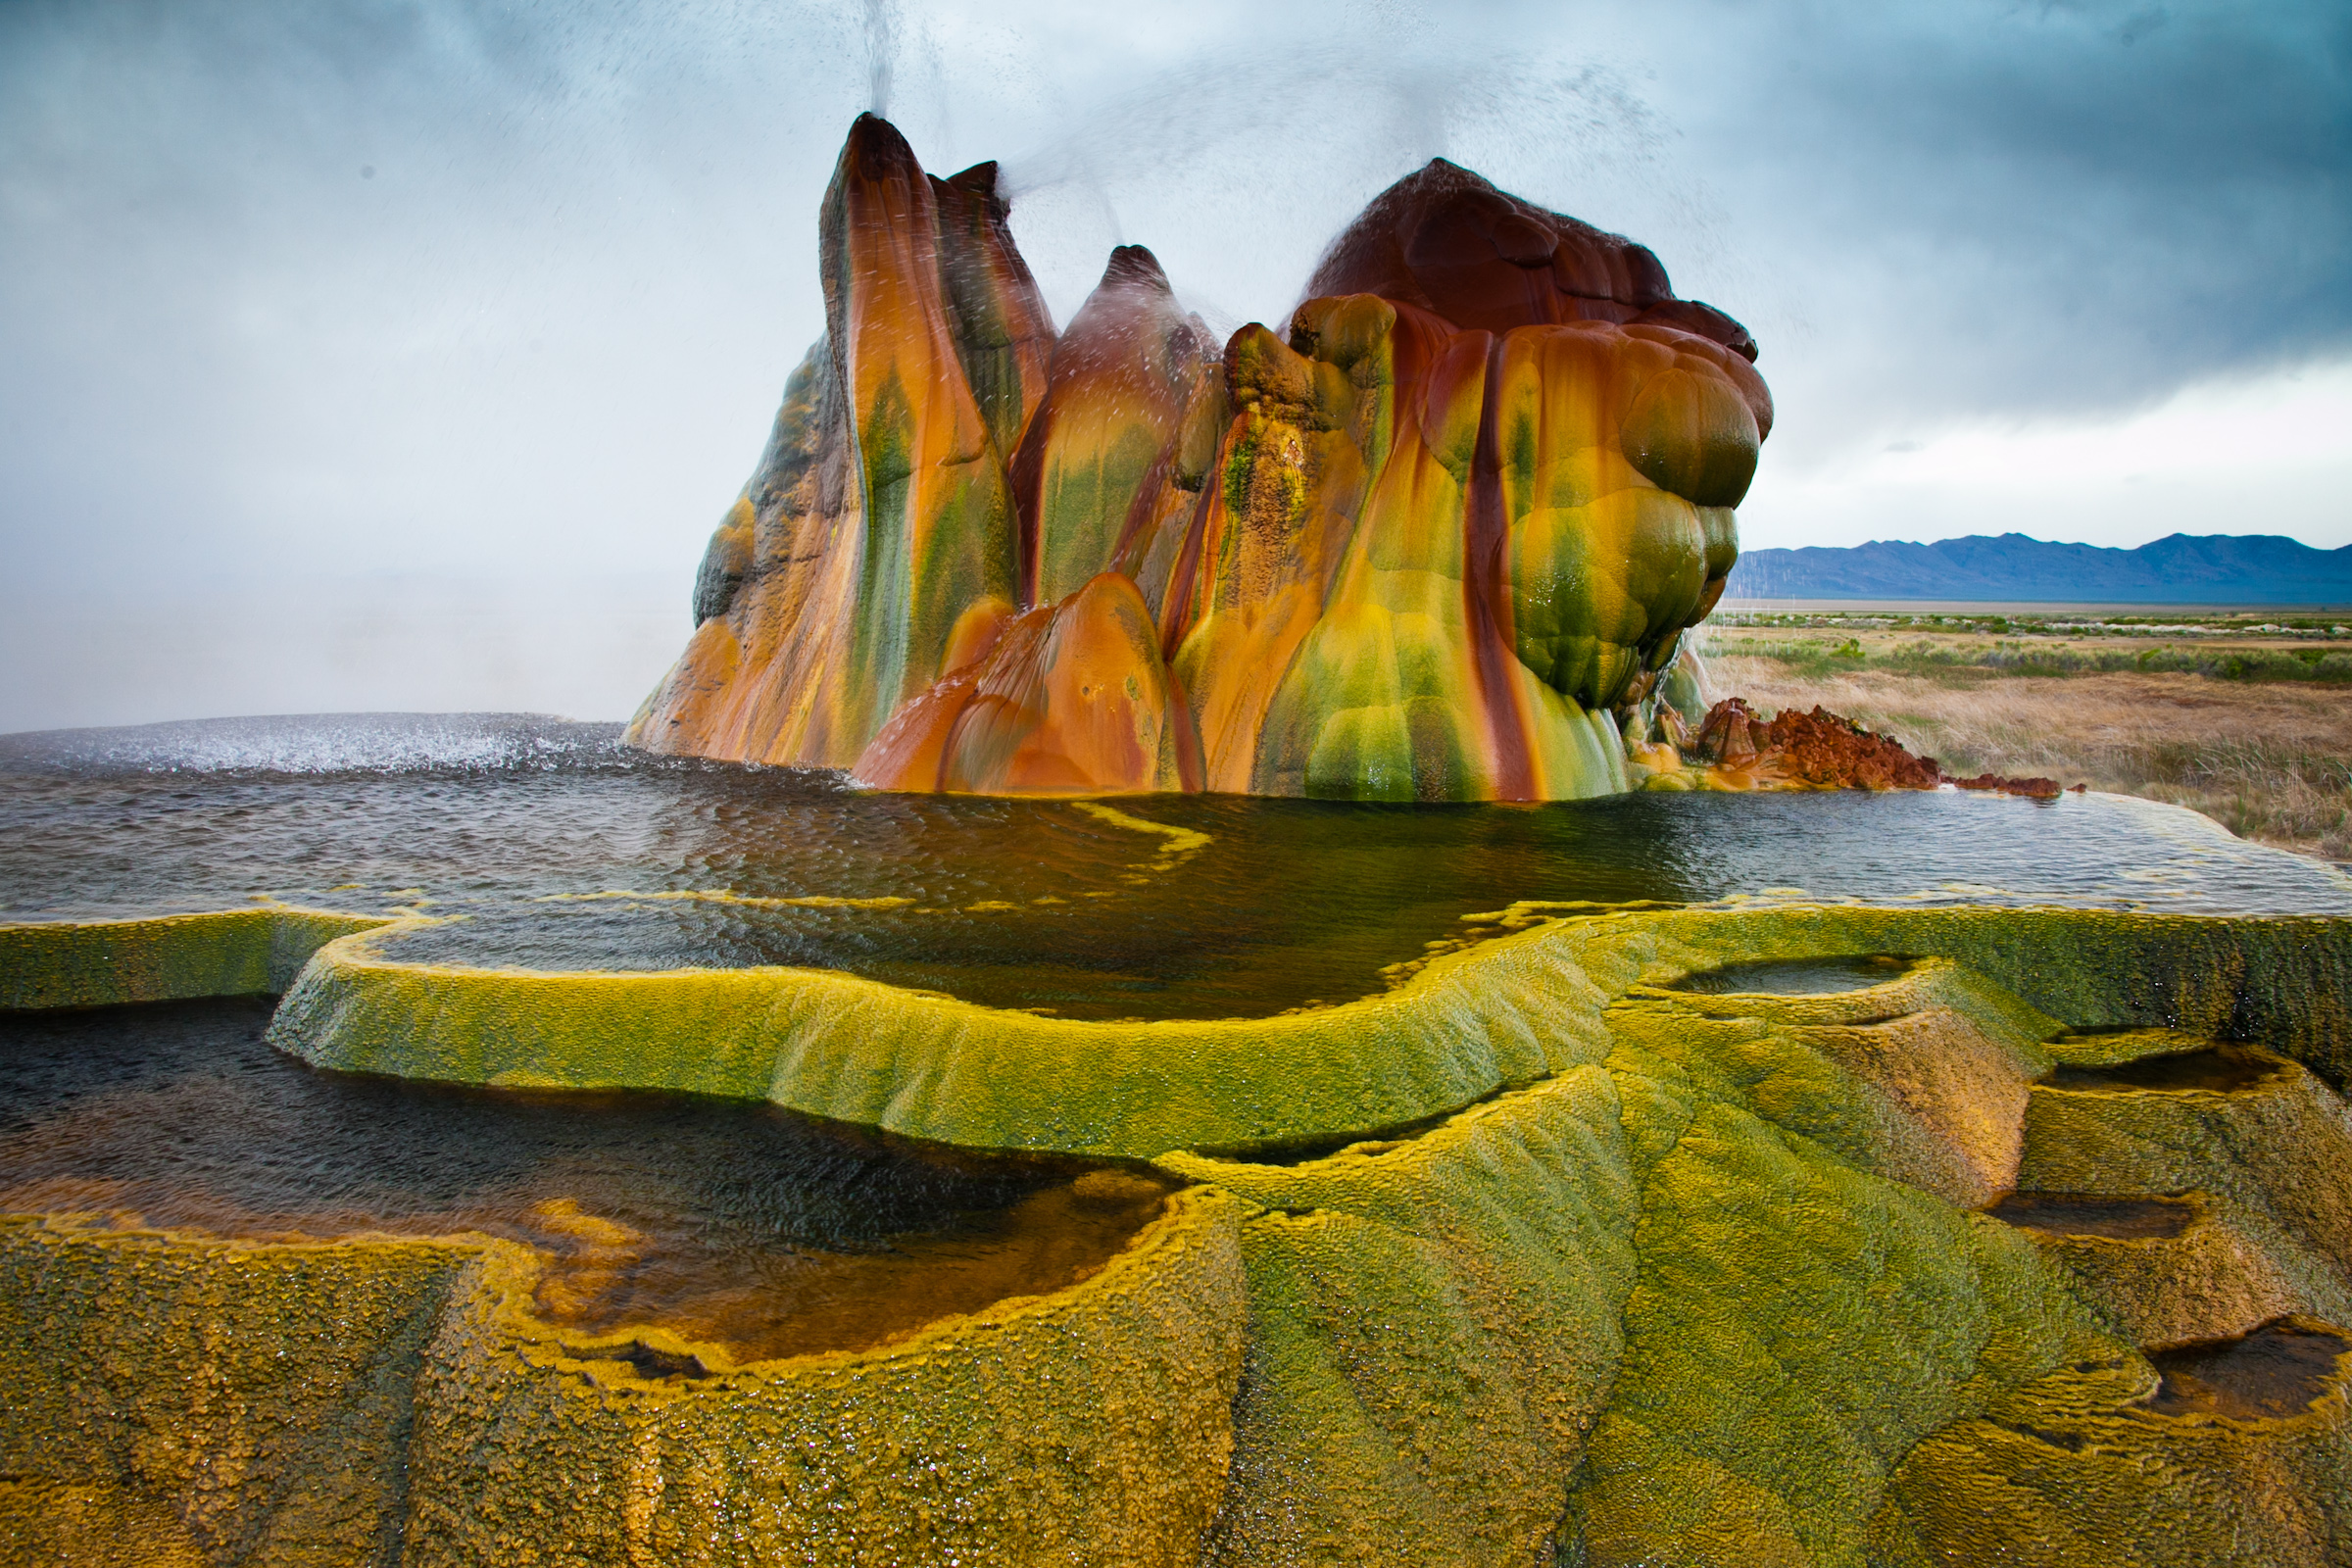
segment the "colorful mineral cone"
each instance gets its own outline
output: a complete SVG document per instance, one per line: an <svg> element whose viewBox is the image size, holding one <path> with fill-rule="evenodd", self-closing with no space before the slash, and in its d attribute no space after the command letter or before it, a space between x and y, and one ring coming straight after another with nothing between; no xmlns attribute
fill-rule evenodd
<svg viewBox="0 0 2352 1568"><path fill-rule="evenodd" d="M982 601L1011 602L1015 589L1014 525L1002 438L1014 440L1043 394L1049 321L1033 280L1012 246L989 165L942 182L923 173L904 139L884 121L863 115L853 127L819 217L828 334L790 383L767 457L714 539L697 589L698 631L684 658L632 724L631 739L652 749L756 760L848 766L895 710L939 678L956 624Z"/></svg>
<svg viewBox="0 0 2352 1568"><path fill-rule="evenodd" d="M990 791L1176 789L1391 800L1562 799L1629 789L1627 746L1647 747L1682 634L1713 609L1737 555L1736 517L1773 414L1745 330L1710 307L1674 299L1658 262L1642 247L1528 204L1441 160L1386 191L1335 244L1283 334L1251 322L1217 357L1148 250L1120 246L1096 290L1057 341L1008 233L992 165L931 180L894 131L867 116L855 126L822 215L829 337L793 380L767 459L714 538L696 587L696 639L630 733L656 749L844 767L882 787Z"/></svg>
<svg viewBox="0 0 2352 1568"><path fill-rule="evenodd" d="M1024 602L1047 605L1067 596L1105 568L1140 578L1145 561L1161 559L1157 576L1164 582L1166 558L1189 517L1191 494L1174 481L1188 407L1214 355L1206 326L1181 309L1156 259L1141 245L1114 249L1101 282L1054 346L1046 404L1013 458L1012 478L1021 511Z"/></svg>
<svg viewBox="0 0 2352 1568"><path fill-rule="evenodd" d="M1422 309L1363 295L1307 301L1295 315L1290 349L1259 328L1237 335L1225 368L1238 416L1202 524L1203 549L1176 667L1194 702L1211 789L1386 799L1549 799L1627 788L1613 710L1642 694L1716 598L1736 555L1731 514L1755 462L1756 422L1716 343L1674 330L1594 322L1461 331Z"/></svg>

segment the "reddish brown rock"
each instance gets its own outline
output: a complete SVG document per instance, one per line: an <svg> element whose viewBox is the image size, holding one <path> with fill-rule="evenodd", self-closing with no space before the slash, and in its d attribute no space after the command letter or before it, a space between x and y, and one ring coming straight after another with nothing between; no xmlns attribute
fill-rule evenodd
<svg viewBox="0 0 2352 1568"><path fill-rule="evenodd" d="M1758 358L1755 340L1738 320L1702 302L1675 298L1663 267L1646 247L1502 192L1480 175L1439 158L1384 192L1331 244L1306 287L1305 298L1366 293L1429 310L1460 328L1504 332L1512 327L1592 320L1650 327L1707 339L1746 365ZM1770 395L1752 371L1740 379L1762 435L1772 426Z"/></svg>
<svg viewBox="0 0 2352 1568"><path fill-rule="evenodd" d="M1785 710L1765 729L1765 747L1791 777L1813 788L1932 789L1940 781L1936 760L1915 757L1897 742L1873 733L1817 706L1809 714Z"/></svg>
<svg viewBox="0 0 2352 1568"><path fill-rule="evenodd" d="M1864 729L1854 721L1816 706L1809 713L1787 709L1768 721L1757 716L1742 699L1731 698L1717 703L1679 754L1684 761L1707 765L1713 784L1734 789L1932 789L1946 783L1962 789L1994 791L2034 798L2054 798L2063 791L2057 781L2043 777L2012 778L1986 773L1971 778L1945 777L1935 759L1915 756L1894 740ZM1659 763L1644 762L1657 772Z"/></svg>
<svg viewBox="0 0 2352 1568"><path fill-rule="evenodd" d="M1817 706L1809 714L1786 710L1768 722L1753 713L1742 699L1731 698L1717 704L1709 712L1688 751L1692 760L1707 761L1741 777L1725 781L1742 787L1803 789L1934 789L1941 780L1936 760L1916 757L1899 744Z"/></svg>

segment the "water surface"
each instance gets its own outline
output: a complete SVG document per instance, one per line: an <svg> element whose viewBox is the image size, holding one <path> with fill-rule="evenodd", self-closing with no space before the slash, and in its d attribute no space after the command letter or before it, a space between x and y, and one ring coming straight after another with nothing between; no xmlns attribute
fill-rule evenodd
<svg viewBox="0 0 2352 1568"><path fill-rule="evenodd" d="M2302 1413L2337 1380L2341 1356L2352 1352L2352 1342L2331 1329L2280 1319L2267 1323L2241 1337L2149 1351L2147 1356L2161 1376L2160 1388L2148 1402L2150 1408L2166 1414L2213 1414L2243 1421L2287 1418Z"/></svg>
<svg viewBox="0 0 2352 1568"><path fill-rule="evenodd" d="M1911 972L1913 961L1897 956L1873 955L1741 963L1691 973L1675 987L1695 994L1798 996L1841 994L1886 984Z"/></svg>
<svg viewBox="0 0 2352 1568"><path fill-rule="evenodd" d="M650 1093L512 1093L317 1071L263 1045L269 999L228 999L0 1017L0 1212L86 1213L109 1225L165 1227L260 1240L479 1233L524 1243L548 1254L536 1305L552 1321L587 1336L655 1321L749 1359L873 1347L948 1313L975 1311L1005 1297L1059 1291L1094 1273L1160 1209L1169 1185L1125 1168L1080 1161L955 1151L810 1118L764 1103Z"/></svg>
<svg viewBox="0 0 2352 1568"><path fill-rule="evenodd" d="M2034 801L1963 792L1748 796L1655 794L1542 806L1394 806L1220 797L1158 797L1097 803L869 794L829 773L654 758L618 746L616 728L497 715L368 715L228 721L0 737L0 916L49 918L238 906L261 895L309 906L461 917L400 943L402 957L559 969L789 964L834 968L986 1003L1093 1018L1248 1015L1345 1001L1383 989L1383 971L1464 932L1465 918L1526 901L1565 905L1796 896L1914 903L2057 904L2194 912L2352 912L2352 879L2320 862L2237 841L2192 812L2114 796Z"/></svg>
<svg viewBox="0 0 2352 1568"><path fill-rule="evenodd" d="M2015 1192L1984 1209L1989 1216L2019 1227L2060 1236L2094 1236L2112 1240L2164 1240L2182 1235L2196 1218L2195 1204L2181 1198L2051 1192Z"/></svg>

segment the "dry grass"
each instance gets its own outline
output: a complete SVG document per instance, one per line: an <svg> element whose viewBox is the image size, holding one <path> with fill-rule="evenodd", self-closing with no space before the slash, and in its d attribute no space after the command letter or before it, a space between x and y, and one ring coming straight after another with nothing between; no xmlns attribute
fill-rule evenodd
<svg viewBox="0 0 2352 1568"><path fill-rule="evenodd" d="M1724 651L1708 659L1709 677L1718 695L1740 695L1761 711L1820 705L1938 759L1947 772L2039 776L2183 805L2211 816L2242 837L2339 861L2352 860L2352 703L2340 688L2283 683L2249 684L2187 674L2090 673L2062 677L1972 672L1974 679L1869 669L1813 672L1772 658Z"/></svg>

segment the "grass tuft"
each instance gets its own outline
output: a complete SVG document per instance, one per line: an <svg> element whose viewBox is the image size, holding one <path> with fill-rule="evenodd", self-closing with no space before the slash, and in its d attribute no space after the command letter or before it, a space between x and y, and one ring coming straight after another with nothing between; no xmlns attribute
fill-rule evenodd
<svg viewBox="0 0 2352 1568"><path fill-rule="evenodd" d="M1964 645L1926 639L1867 651L1857 636L1842 641L1744 639L1735 646L1740 655L1771 659L1811 677L1863 668L1933 677L1941 675L1966 684L2018 675L2069 676L2099 673L2190 674L2227 682L2352 684L2352 654L2318 647L2295 649L2233 647L2193 648L2087 649L2018 640Z"/></svg>

